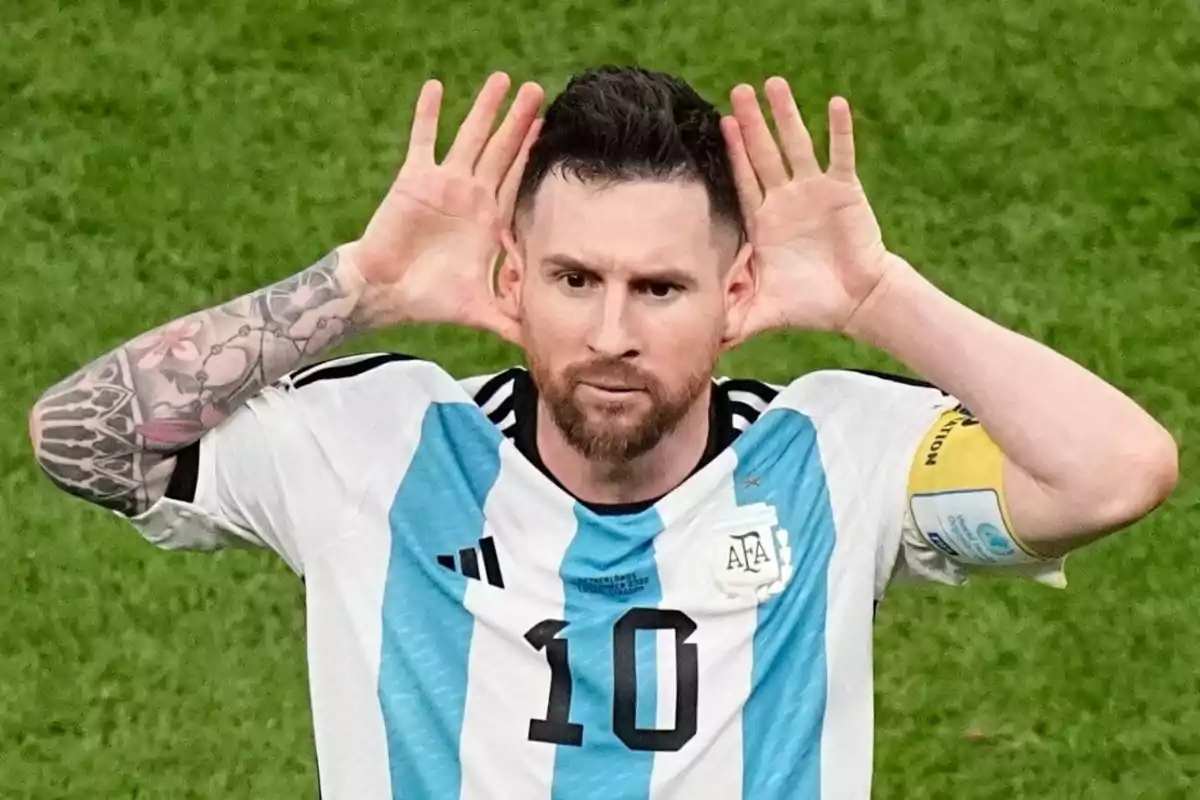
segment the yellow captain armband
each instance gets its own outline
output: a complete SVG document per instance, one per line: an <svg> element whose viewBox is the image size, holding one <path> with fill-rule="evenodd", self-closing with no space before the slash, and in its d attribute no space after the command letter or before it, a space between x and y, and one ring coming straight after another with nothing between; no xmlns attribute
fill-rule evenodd
<svg viewBox="0 0 1200 800"><path fill-rule="evenodd" d="M960 406L942 414L923 438L911 465L908 482L908 505L916 529L933 547L958 563L983 566L1004 566L1043 561L1015 536L1006 508L1003 481L1004 456L998 446L974 417Z"/></svg>

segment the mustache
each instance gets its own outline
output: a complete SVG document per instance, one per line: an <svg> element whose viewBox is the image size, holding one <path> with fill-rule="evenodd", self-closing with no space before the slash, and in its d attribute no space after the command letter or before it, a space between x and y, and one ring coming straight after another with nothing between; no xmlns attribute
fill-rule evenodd
<svg viewBox="0 0 1200 800"><path fill-rule="evenodd" d="M564 377L569 385L576 386L582 383L603 383L619 385L630 389L645 390L652 388L657 384L653 378L627 362L617 359L599 359L572 366L565 370Z"/></svg>

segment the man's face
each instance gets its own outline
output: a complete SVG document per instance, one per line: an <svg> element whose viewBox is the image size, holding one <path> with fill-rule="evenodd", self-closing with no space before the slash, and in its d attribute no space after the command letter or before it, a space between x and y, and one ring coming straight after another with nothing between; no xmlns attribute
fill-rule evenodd
<svg viewBox="0 0 1200 800"><path fill-rule="evenodd" d="M730 308L749 288L749 280L731 280L730 268L737 250L736 234L729 225L714 224L703 184L689 181L637 181L605 185L583 182L553 173L542 184L520 228L520 267L510 273L505 291L519 299L519 312L531 373L548 410L570 444L587 457L610 462L636 457L652 449L706 393L727 329Z"/></svg>

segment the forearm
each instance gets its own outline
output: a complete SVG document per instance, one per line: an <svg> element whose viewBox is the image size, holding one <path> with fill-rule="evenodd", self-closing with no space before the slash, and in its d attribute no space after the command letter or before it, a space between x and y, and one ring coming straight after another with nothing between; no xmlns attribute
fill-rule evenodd
<svg viewBox="0 0 1200 800"><path fill-rule="evenodd" d="M360 278L336 251L295 276L222 305L190 314L141 336L100 357L45 392L30 413L30 431L37 459L50 478L66 491L122 513L137 514L165 492L175 452L198 439L263 388L324 351L340 343L367 324Z"/></svg>
<svg viewBox="0 0 1200 800"><path fill-rule="evenodd" d="M980 421L1005 454L1006 460L1031 480L1045 497L1044 507L1061 515L1059 520L1047 520L1044 527L1072 528L1070 515L1077 515L1075 536L1088 529L1120 526L1154 507L1174 483L1175 445L1168 432L1126 395L1076 363L1045 346L985 318L945 294L906 266L893 271L895 278L861 309L850 335L888 352L919 375L960 399Z"/></svg>

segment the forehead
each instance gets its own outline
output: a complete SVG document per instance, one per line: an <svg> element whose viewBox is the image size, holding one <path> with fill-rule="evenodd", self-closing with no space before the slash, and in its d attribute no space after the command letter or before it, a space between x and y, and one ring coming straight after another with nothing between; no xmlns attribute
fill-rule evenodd
<svg viewBox="0 0 1200 800"><path fill-rule="evenodd" d="M548 175L536 194L524 231L528 251L565 253L582 260L606 262L693 264L699 259L711 259L717 256L715 227L712 220L707 192L700 182L679 180L638 180L607 183L585 182L572 176L564 177L556 171Z"/></svg>

